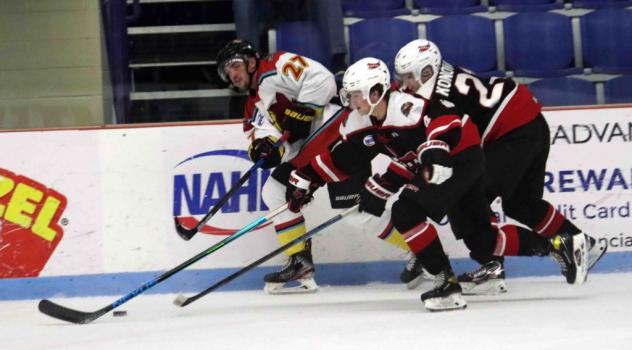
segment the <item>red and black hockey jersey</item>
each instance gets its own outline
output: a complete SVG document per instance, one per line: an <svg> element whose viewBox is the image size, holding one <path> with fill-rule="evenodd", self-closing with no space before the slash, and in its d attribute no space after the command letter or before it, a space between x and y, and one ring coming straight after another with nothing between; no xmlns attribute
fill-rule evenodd
<svg viewBox="0 0 632 350"><path fill-rule="evenodd" d="M479 129L481 136L482 145L486 144L501 137L507 133L533 120L541 112L541 106L525 86L517 83L508 78L482 78L462 68L454 67L447 62L443 61L430 96L422 96L434 100L447 100L453 103L459 114L469 116Z"/></svg>

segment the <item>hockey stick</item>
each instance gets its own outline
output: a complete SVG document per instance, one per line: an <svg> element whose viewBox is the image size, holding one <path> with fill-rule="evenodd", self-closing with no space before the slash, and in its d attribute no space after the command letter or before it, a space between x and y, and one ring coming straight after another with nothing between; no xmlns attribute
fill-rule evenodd
<svg viewBox="0 0 632 350"><path fill-rule="evenodd" d="M257 161L232 187L219 201L200 221L194 228L188 229L181 225L177 217L174 217L176 231L181 238L187 241L191 239L224 205L232 196L236 192L240 189L242 185L246 182L255 171L262 166L265 159L262 158ZM285 132L281 137L274 145L275 149L279 148L287 139L290 135L289 132Z"/></svg>
<svg viewBox="0 0 632 350"><path fill-rule="evenodd" d="M342 211L342 212L297 238L271 252L259 259L209 287L203 291L191 297L187 297L181 294L174 300L174 304L178 306L183 307L212 292L222 286L228 283L259 265L263 263L294 245L310 238L324 229L335 223L350 213L356 210L358 207L357 205Z"/></svg>
<svg viewBox="0 0 632 350"><path fill-rule="evenodd" d="M214 252L236 239L279 214L287 210L287 205L285 204L267 215L259 218L238 231L186 261L148 282L107 306L93 312L85 312L72 309L62 306L46 299L40 301L38 307L39 311L54 318L77 324L85 324L91 322L161 282L167 279L173 275Z"/></svg>

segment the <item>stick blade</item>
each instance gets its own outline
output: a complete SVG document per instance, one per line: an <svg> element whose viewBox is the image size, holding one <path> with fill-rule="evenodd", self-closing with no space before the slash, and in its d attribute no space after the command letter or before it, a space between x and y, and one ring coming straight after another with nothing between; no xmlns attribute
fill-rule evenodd
<svg viewBox="0 0 632 350"><path fill-rule="evenodd" d="M188 298L184 295L182 293L175 298L173 302L175 306L183 307L187 305L188 304L187 302Z"/></svg>
<svg viewBox="0 0 632 350"><path fill-rule="evenodd" d="M174 217L175 227L178 234L183 240L187 241L191 239L197 232L197 228L189 229L188 229L181 225L177 217Z"/></svg>
<svg viewBox="0 0 632 350"><path fill-rule="evenodd" d="M98 318L114 308L110 305L107 307L94 312L84 312L68 308L55 303L46 299L39 301L38 308L40 312L54 318L76 324L84 324L89 323Z"/></svg>

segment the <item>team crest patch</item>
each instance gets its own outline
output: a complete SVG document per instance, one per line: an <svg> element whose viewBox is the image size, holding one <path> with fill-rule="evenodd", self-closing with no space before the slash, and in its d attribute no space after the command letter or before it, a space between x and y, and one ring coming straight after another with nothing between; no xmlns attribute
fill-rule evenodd
<svg viewBox="0 0 632 350"><path fill-rule="evenodd" d="M401 108L401 112L406 116L408 116L412 110L413 104L412 102L407 102L403 104L402 104Z"/></svg>
<svg viewBox="0 0 632 350"><path fill-rule="evenodd" d="M375 141L372 135L366 135L363 140L363 144L368 147L371 147L375 145Z"/></svg>

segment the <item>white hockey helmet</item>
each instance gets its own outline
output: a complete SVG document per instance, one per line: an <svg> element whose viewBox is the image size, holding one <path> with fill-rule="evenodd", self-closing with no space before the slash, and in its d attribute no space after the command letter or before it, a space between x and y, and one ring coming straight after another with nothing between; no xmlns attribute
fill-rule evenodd
<svg viewBox="0 0 632 350"><path fill-rule="evenodd" d="M412 73L414 77L421 85L416 93L427 99L430 98L442 61L442 57L439 48L433 42L423 39L418 39L408 43L397 52L394 63L397 75L401 77L406 74ZM433 75L426 82L422 82L421 75L422 70L429 65L432 67Z"/></svg>
<svg viewBox="0 0 632 350"><path fill-rule="evenodd" d="M370 115L375 107L384 97L386 93L390 88L390 73L386 64L381 60L377 58L368 57L360 60L348 67L343 77L342 88L339 95L344 106L350 106L350 96L351 92L358 91L362 92L362 97L368 102L371 107L369 114ZM370 99L370 90L376 85L382 85L382 96L373 104ZM356 107L352 106L353 110Z"/></svg>

